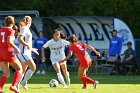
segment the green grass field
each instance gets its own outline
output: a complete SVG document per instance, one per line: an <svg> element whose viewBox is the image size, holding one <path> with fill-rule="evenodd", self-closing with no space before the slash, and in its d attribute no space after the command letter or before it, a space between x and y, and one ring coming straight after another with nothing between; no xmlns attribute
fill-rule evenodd
<svg viewBox="0 0 140 93"><path fill-rule="evenodd" d="M71 73L71 84L67 89L63 89L62 86L63 85L58 84L60 85L56 88L50 88L48 82L53 78L57 79L56 74L54 73L49 73L46 75L36 75L35 73L29 81L28 84L29 90L27 91L22 88L22 86L20 86L20 89L22 93L140 93L140 76L118 76L100 75L91 75L89 76L96 80L97 80L101 83L97 86L97 88L98 89L94 90L92 85L88 84L88 89L81 89L82 85L80 81L77 78L77 74ZM5 92L6 93L11 93L11 90L10 92L9 88L11 84L12 75L11 75L3 89Z"/></svg>

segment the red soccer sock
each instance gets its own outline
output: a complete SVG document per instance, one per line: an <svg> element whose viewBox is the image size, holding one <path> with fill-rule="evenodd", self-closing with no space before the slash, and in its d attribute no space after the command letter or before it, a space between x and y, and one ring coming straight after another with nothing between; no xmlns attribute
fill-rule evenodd
<svg viewBox="0 0 140 93"><path fill-rule="evenodd" d="M84 76L82 76L81 80L84 82L93 84L95 81L88 77Z"/></svg>
<svg viewBox="0 0 140 93"><path fill-rule="evenodd" d="M21 76L21 73L19 71L14 74L14 79L12 83L12 86L16 86L20 80Z"/></svg>
<svg viewBox="0 0 140 93"><path fill-rule="evenodd" d="M0 89L2 89L6 81L7 81L7 77L6 76L2 76L0 80Z"/></svg>

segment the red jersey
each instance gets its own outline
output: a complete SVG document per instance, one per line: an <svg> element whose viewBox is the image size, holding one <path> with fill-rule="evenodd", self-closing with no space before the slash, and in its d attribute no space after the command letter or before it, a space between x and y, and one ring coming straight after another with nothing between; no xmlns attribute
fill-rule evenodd
<svg viewBox="0 0 140 93"><path fill-rule="evenodd" d="M86 44L79 42L77 43L73 43L69 48L69 50L73 52L78 58L80 62L80 66L83 67L89 67L92 63L92 61L86 50L85 46Z"/></svg>
<svg viewBox="0 0 140 93"><path fill-rule="evenodd" d="M7 39L10 37L15 38L14 33L15 35L15 31L10 28L4 28L0 29L0 61L11 62L13 62L16 58L14 54L14 48L7 43Z"/></svg>
<svg viewBox="0 0 140 93"><path fill-rule="evenodd" d="M0 48L10 48L11 47L7 42L7 38L10 37L15 38L14 34L15 36L15 31L10 28L4 28L0 29Z"/></svg>

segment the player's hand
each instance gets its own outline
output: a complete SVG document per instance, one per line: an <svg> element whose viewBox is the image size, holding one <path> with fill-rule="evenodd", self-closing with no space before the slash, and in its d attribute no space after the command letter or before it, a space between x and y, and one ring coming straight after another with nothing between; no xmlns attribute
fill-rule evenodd
<svg viewBox="0 0 140 93"><path fill-rule="evenodd" d="M99 58L101 56L100 52L97 51L98 52L95 52L97 56L98 54Z"/></svg>
<svg viewBox="0 0 140 93"><path fill-rule="evenodd" d="M33 48L32 48L31 52L32 50L35 54L39 55L38 51L37 50L39 49Z"/></svg>
<svg viewBox="0 0 140 93"><path fill-rule="evenodd" d="M46 58L44 57L42 57L42 62L45 62Z"/></svg>
<svg viewBox="0 0 140 93"><path fill-rule="evenodd" d="M27 45L27 49L30 50L31 50L31 46L29 45Z"/></svg>
<svg viewBox="0 0 140 93"><path fill-rule="evenodd" d="M17 53L19 54L21 51L19 48L16 48Z"/></svg>

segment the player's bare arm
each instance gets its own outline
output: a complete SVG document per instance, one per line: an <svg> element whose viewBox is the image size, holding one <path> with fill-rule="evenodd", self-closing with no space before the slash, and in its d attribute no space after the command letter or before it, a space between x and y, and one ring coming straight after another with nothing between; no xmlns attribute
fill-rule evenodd
<svg viewBox="0 0 140 93"><path fill-rule="evenodd" d="M43 63L46 59L44 55L44 49L46 48L42 47L41 51L42 55L42 61Z"/></svg>
<svg viewBox="0 0 140 93"><path fill-rule="evenodd" d="M100 52L96 51L96 48L95 50L92 46L88 45L85 45L85 47L91 50L96 53L96 55L100 56Z"/></svg>
<svg viewBox="0 0 140 93"><path fill-rule="evenodd" d="M64 60L60 60L59 63L62 63L70 59L73 54L73 52L71 50L68 55Z"/></svg>
<svg viewBox="0 0 140 93"><path fill-rule="evenodd" d="M12 37L8 37L7 39L7 43L11 46L16 49L17 53L20 53L20 49L14 44L13 39Z"/></svg>

